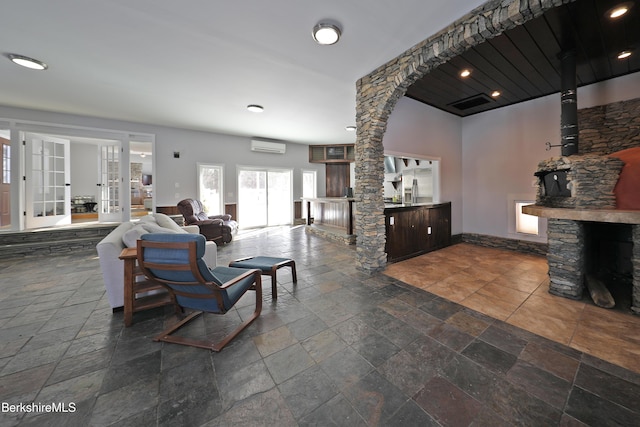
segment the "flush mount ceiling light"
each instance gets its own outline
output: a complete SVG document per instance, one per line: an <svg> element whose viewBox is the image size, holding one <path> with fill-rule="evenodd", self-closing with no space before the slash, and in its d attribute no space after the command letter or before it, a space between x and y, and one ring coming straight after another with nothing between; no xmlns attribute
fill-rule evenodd
<svg viewBox="0 0 640 427"><path fill-rule="evenodd" d="M12 62L16 64L30 69L39 70L45 70L49 67L44 62L31 58L21 55L13 54L9 54L8 57Z"/></svg>
<svg viewBox="0 0 640 427"><path fill-rule="evenodd" d="M325 45L332 45L338 42L341 35L341 31L337 24L330 23L326 22L322 22L314 26L312 33L313 38L318 44Z"/></svg>
<svg viewBox="0 0 640 427"><path fill-rule="evenodd" d="M491 96L495 98L500 96L501 94L501 92L497 90L496 90L491 93Z"/></svg>
<svg viewBox="0 0 640 427"><path fill-rule="evenodd" d="M252 112L259 113L264 111L264 107L263 107L259 105L251 104L246 107L248 111Z"/></svg>
<svg viewBox="0 0 640 427"><path fill-rule="evenodd" d="M625 59L631 56L632 54L632 50L625 50L618 53L617 58L620 59Z"/></svg>
<svg viewBox="0 0 640 427"><path fill-rule="evenodd" d="M463 69L459 74L461 77L465 78L471 75L471 70L467 69Z"/></svg>
<svg viewBox="0 0 640 427"><path fill-rule="evenodd" d="M632 2L624 2L610 9L606 12L606 16L610 18L611 19L616 19L624 15L629 11L633 4Z"/></svg>
<svg viewBox="0 0 640 427"><path fill-rule="evenodd" d="M347 126L346 125L345 130L349 132L353 132L356 131L356 126L349 125L351 126Z"/></svg>

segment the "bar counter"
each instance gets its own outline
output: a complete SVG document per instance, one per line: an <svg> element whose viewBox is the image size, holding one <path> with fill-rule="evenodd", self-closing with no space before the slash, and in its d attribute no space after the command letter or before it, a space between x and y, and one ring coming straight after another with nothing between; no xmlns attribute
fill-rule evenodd
<svg viewBox="0 0 640 427"><path fill-rule="evenodd" d="M307 217L306 221L307 225L311 225L313 217L313 223L319 225L333 227L344 230L348 236L353 234L353 206L354 198L340 197L326 197L324 198L301 198L307 205Z"/></svg>

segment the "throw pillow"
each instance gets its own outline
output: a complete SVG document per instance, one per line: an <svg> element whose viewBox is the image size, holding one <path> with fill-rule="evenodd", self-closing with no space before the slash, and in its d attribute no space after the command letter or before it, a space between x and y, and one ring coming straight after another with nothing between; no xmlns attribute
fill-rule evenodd
<svg viewBox="0 0 640 427"><path fill-rule="evenodd" d="M186 231L181 228L176 222L166 215L159 213L153 215L158 225L167 229L174 231L178 233L186 233Z"/></svg>
<svg viewBox="0 0 640 427"><path fill-rule="evenodd" d="M129 230L123 234L122 240L125 245L129 248L136 247L137 243L137 239L138 241L142 235L148 233L148 231L144 229L141 225L136 225Z"/></svg>
<svg viewBox="0 0 640 427"><path fill-rule="evenodd" d="M140 224L144 230L145 230L149 233L174 233L176 234L179 233L174 230L162 227L158 224L149 222L145 222L145 223Z"/></svg>

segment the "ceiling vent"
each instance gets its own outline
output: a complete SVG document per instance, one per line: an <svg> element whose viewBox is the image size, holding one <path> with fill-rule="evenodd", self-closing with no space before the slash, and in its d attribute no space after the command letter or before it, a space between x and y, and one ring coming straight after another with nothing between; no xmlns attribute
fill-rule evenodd
<svg viewBox="0 0 640 427"><path fill-rule="evenodd" d="M279 154L284 154L286 151L286 144L282 143L273 142L253 139L251 141L251 151L260 152Z"/></svg>
<svg viewBox="0 0 640 427"><path fill-rule="evenodd" d="M462 111L489 103L494 100L488 96L484 94L478 94L473 96L460 100L450 104L449 105L457 109Z"/></svg>

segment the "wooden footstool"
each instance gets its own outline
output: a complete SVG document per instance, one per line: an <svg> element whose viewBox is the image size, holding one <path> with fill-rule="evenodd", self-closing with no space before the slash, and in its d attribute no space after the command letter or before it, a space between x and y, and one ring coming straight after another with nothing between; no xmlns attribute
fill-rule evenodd
<svg viewBox="0 0 640 427"><path fill-rule="evenodd" d="M240 259L230 262L229 267L233 267L253 269L260 269L263 275L268 275L271 277L272 287L272 298L277 300L277 289L276 272L279 268L286 267L290 267L294 284L297 282L297 276L295 264L295 261L291 259L274 257L260 256L250 257Z"/></svg>

